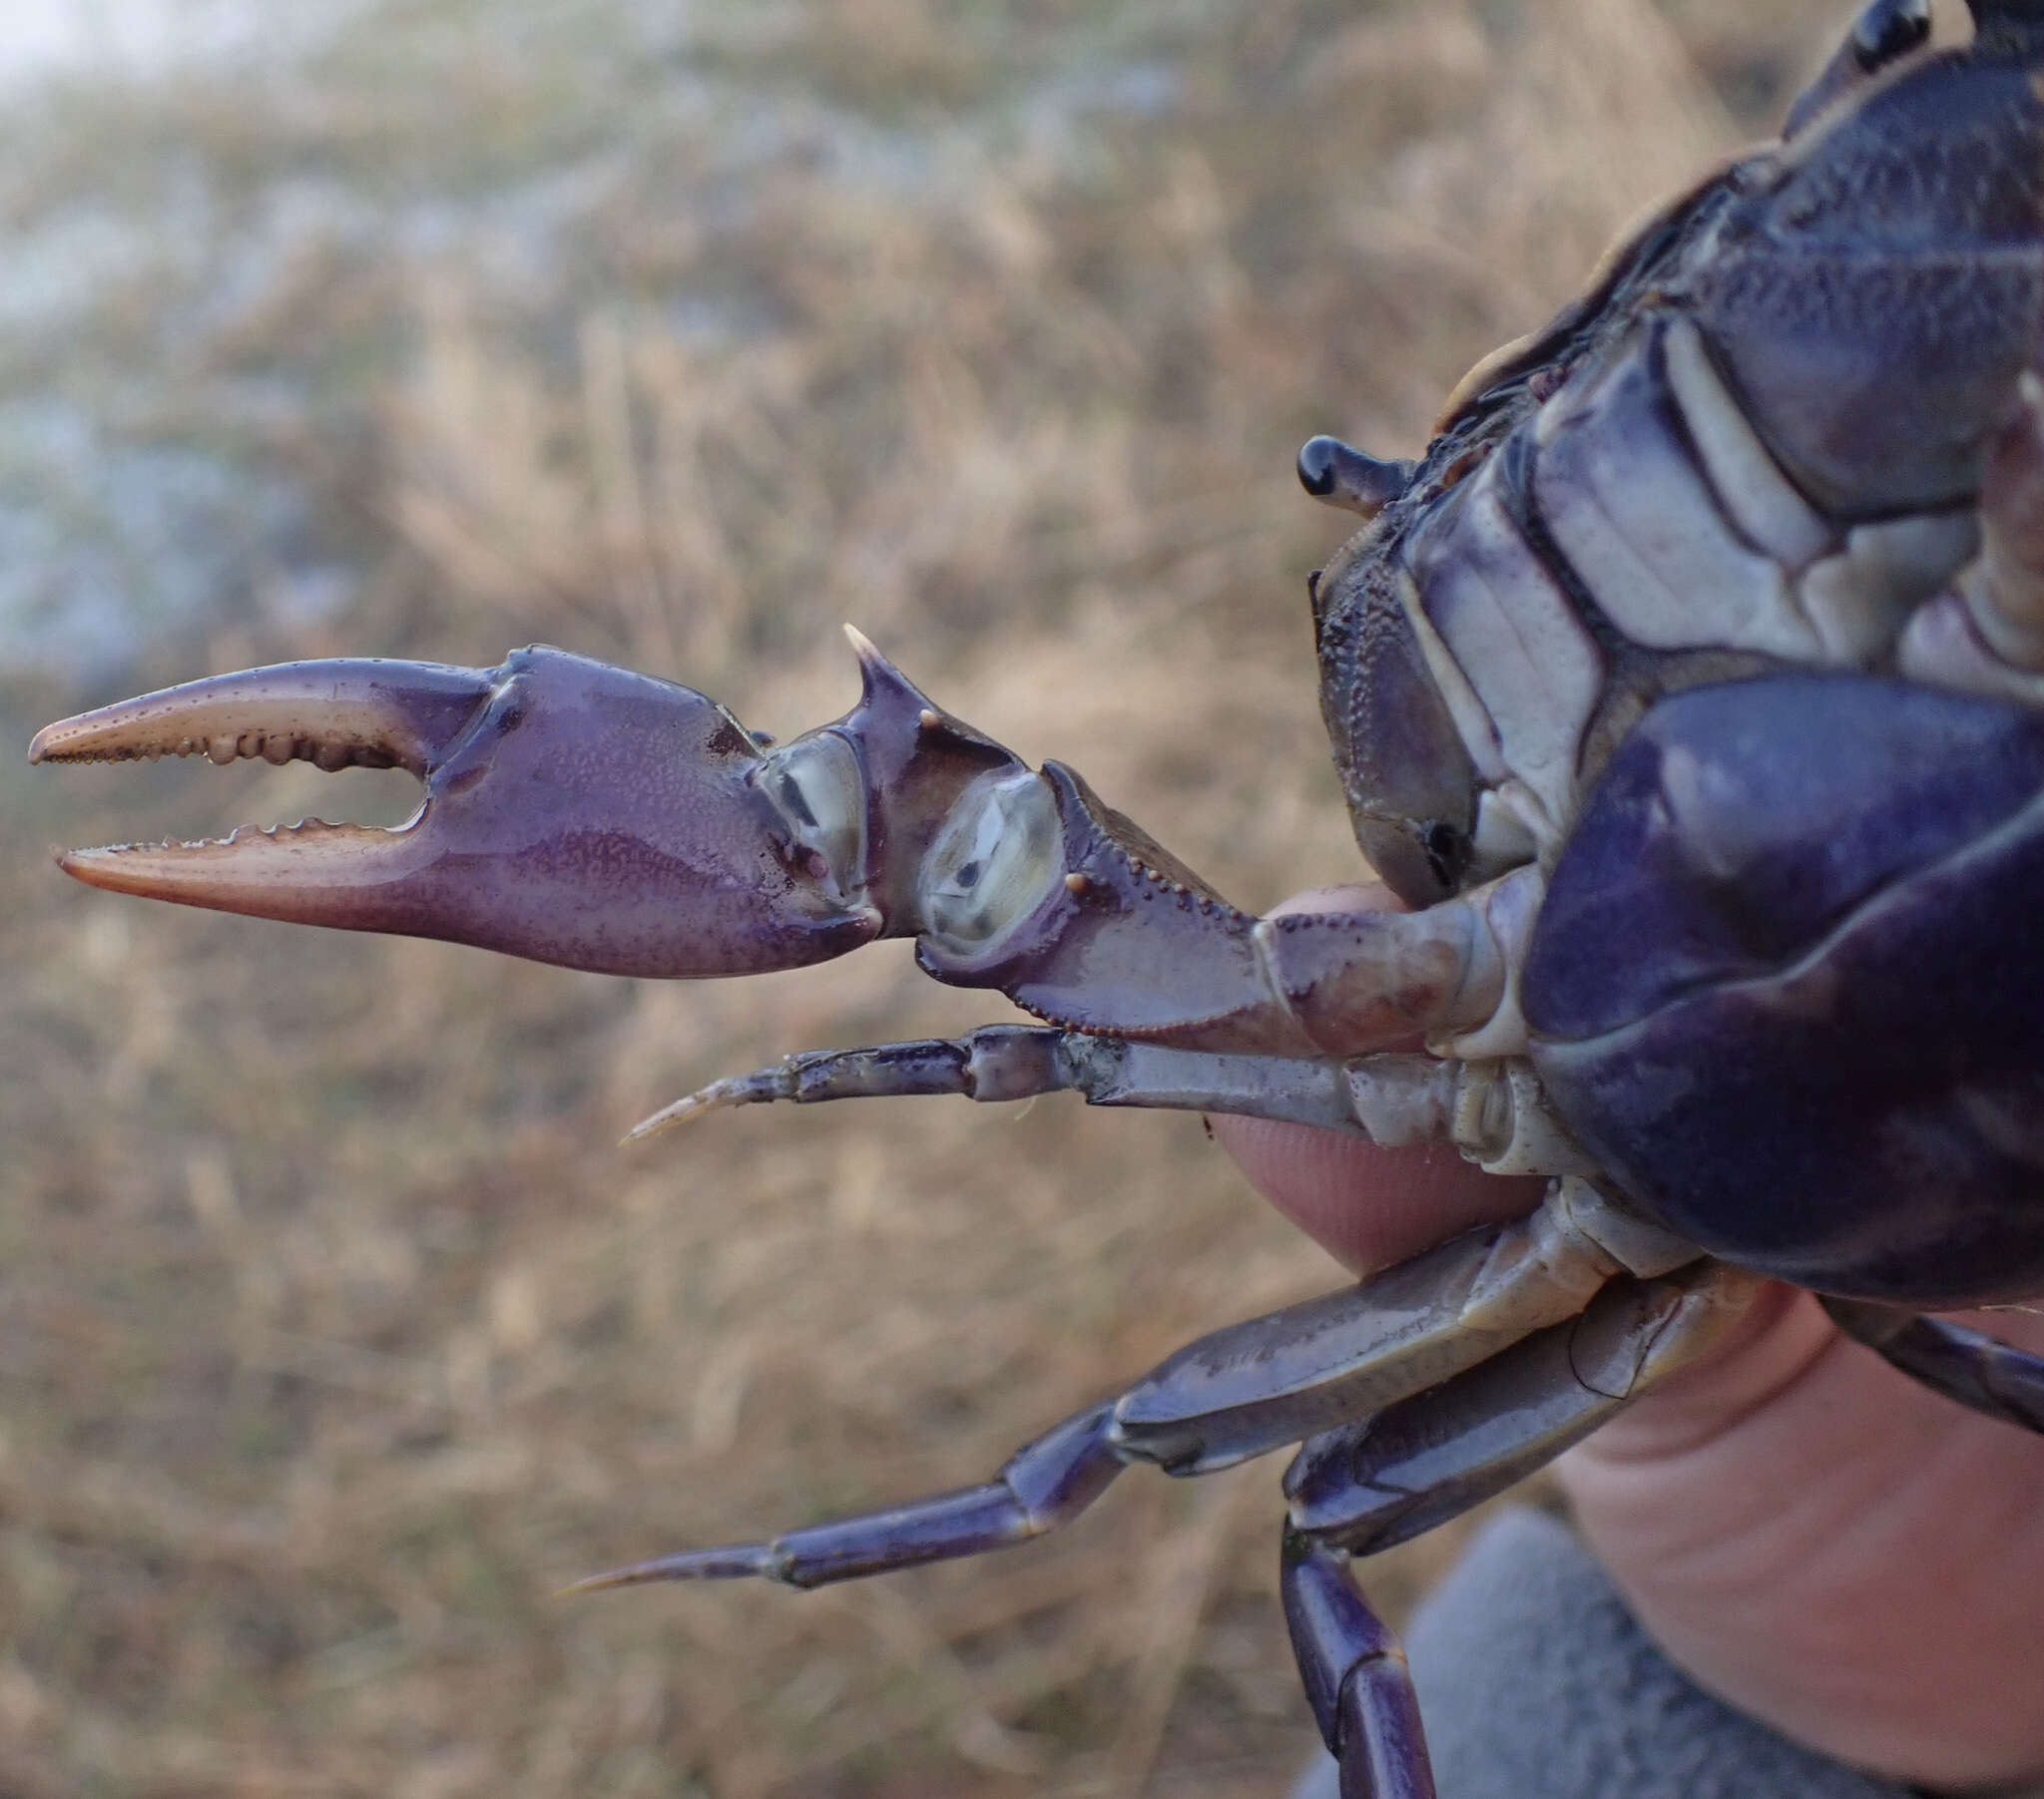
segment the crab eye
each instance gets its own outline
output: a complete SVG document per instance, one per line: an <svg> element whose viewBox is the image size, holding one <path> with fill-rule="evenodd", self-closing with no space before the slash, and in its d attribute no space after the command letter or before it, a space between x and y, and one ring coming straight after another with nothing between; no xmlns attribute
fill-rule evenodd
<svg viewBox="0 0 2044 1799"><path fill-rule="evenodd" d="M1329 505L1370 518L1402 495L1415 472L1413 463L1377 459L1331 436L1321 435L1308 440L1299 453L1296 466L1299 480L1305 492Z"/></svg>
<svg viewBox="0 0 2044 1799"><path fill-rule="evenodd" d="M1871 0L1858 16L1851 33L1852 54L1862 72L1871 74L1920 48L1931 36L1932 22L1929 0Z"/></svg>

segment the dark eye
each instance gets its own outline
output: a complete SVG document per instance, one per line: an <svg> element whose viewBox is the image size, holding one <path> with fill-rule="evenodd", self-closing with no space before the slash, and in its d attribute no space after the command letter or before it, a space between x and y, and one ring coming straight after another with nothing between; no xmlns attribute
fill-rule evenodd
<svg viewBox="0 0 2044 1799"><path fill-rule="evenodd" d="M1872 0L1861 9L1849 32L1812 83L1790 107L1784 131L1785 139L1794 139L1815 120L1867 89L1878 76L1923 48L1932 32L1931 0ZM2034 5L2036 0L2007 0L2011 4ZM1973 0L1978 24L1978 8L1985 0Z"/></svg>
<svg viewBox="0 0 2044 1799"><path fill-rule="evenodd" d="M1859 15L1851 34L1852 53L1861 71L1871 74L1920 48L1930 37L1932 26L1930 0L1872 0Z"/></svg>

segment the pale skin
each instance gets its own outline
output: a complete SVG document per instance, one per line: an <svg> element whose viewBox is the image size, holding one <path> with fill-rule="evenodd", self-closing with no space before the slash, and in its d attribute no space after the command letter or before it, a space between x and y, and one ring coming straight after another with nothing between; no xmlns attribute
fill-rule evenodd
<svg viewBox="0 0 2044 1799"><path fill-rule="evenodd" d="M1921 1388L1841 1337L1807 1293L1775 1285L1722 1347L1648 1396L1562 1460L1558 1469L1580 1528L1655 1640L1704 1687L1832 1758L1896 1780L1961 1790L2044 1779L2044 1439L1975 1415ZM1216 1118L1216 1132L1265 1196L1353 1270L1379 1269L1459 1230L1529 1210L1540 1183L1489 1178L1445 1148L1382 1150L1348 1137L1261 1121ZM2023 1347L2044 1352L2044 1307L1968 1315L1966 1320ZM1383 889L1343 893L1348 904L1394 905Z"/></svg>

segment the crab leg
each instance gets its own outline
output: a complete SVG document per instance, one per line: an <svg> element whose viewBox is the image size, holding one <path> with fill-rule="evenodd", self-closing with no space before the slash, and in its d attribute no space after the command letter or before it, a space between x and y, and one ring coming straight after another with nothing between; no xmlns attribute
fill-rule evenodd
<svg viewBox="0 0 2044 1799"><path fill-rule="evenodd" d="M444 938L574 967L653 977L725 975L803 966L884 936L914 936L923 969L952 985L996 988L1050 1023L1192 1049L1305 1057L1383 1049L1422 1033L1470 1033L1509 1008L1511 948L1537 913L1539 877L1531 868L1417 914L1252 915L1233 907L1057 762L1038 770L938 708L854 633L864 691L846 716L771 750L705 694L545 648L520 650L493 672L378 662L309 663L249 672L123 702L46 728L30 747L33 760L108 760L175 752L407 766L426 786L419 814L393 832L321 824L207 843L70 852L62 865L94 886L289 921Z"/></svg>
<svg viewBox="0 0 2044 1799"><path fill-rule="evenodd" d="M755 741L723 707L688 689L541 647L488 671L366 659L287 665L203 680L49 725L31 744L32 761L105 761L178 752L406 767L425 782L424 805L396 830L313 823L276 832L240 831L227 841L72 851L60 858L67 872L96 887L280 920L435 937L606 972L702 976L818 961L870 939L880 923L868 904L789 869L800 847L747 778L763 761ZM688 908L688 929L675 926L678 904Z"/></svg>
<svg viewBox="0 0 2044 1799"><path fill-rule="evenodd" d="M953 1096L984 1103L1014 1102L1061 1092L1078 1092L1088 1105L1236 1113L1364 1133L1342 1065L1325 1060L1184 1051L1086 1032L1034 1026L989 1026L952 1040L940 1039L797 1053L768 1068L717 1081L656 1113L629 1132L627 1141L641 1140L715 1111L777 1102L808 1104L861 1098ZM1430 1069L1447 1067L1428 1058L1411 1058Z"/></svg>
<svg viewBox="0 0 2044 1799"><path fill-rule="evenodd" d="M1722 1264L1706 1264L1665 1281L1614 1280L1581 1317L1534 1336L1455 1380L1308 1441L1287 1472L1285 1488L1291 1507L1284 1536L1280 1586L1295 1657L1325 1744L1339 1765L1343 1799L1430 1799L1433 1792L1418 1711L1403 1653L1363 1599L1348 1569L1348 1559L1390 1547L1460 1514L1543 1465L1708 1346L1747 1306L1759 1281Z"/></svg>
<svg viewBox="0 0 2044 1799"><path fill-rule="evenodd" d="M1462 1234L1346 1289L1218 1331L1174 1354L1126 1392L1115 1407L1117 1434L1131 1452L1180 1476L1215 1472L1439 1386L1547 1327L1575 1317L1613 1277L1635 1265L1656 1272L1694 1260L1695 1247L1637 1223L1582 1181L1560 1181L1528 1218Z"/></svg>
<svg viewBox="0 0 2044 1799"><path fill-rule="evenodd" d="M569 1591L586 1591L665 1580L761 1576L804 1589L932 1562L973 1556L1021 1543L1068 1523L1093 1502L1129 1462L1113 1442L1111 1406L1098 1406L1066 1420L1012 1456L992 1482L873 1513L788 1533L769 1542L736 1545L656 1559L577 1581Z"/></svg>
<svg viewBox="0 0 2044 1799"><path fill-rule="evenodd" d="M1597 1429L1635 1398L1708 1347L1749 1304L1761 1280L1723 1263L1706 1260L1658 1280L1614 1279L1577 1316L1547 1328L1435 1388L1307 1440L1287 1471L1284 1486L1294 1529L1353 1555L1372 1555L1425 1533L1516 1483Z"/></svg>
<svg viewBox="0 0 2044 1799"><path fill-rule="evenodd" d="M625 1140L642 1140L712 1112L766 1103L819 1104L848 1098L952 1096L996 1104L1076 1091L1092 1106L1213 1112L1276 1120L1359 1134L1384 1147L1447 1140L1489 1172L1557 1175L1597 1171L1549 1107L1528 1063L1509 1059L1478 1061L1388 1053L1347 1061L1186 1051L1084 1032L1042 1027L992 1026L961 1037L797 1053L768 1068L717 1081L644 1120Z"/></svg>
<svg viewBox="0 0 2044 1799"><path fill-rule="evenodd" d="M1404 1653L1391 1632L1371 1610L1355 1582L1346 1558L1286 1526L1280 1562L1280 1595L1295 1659L1322 1739L1339 1766L1342 1799L1436 1799L1418 1703Z"/></svg>
<svg viewBox="0 0 2044 1799"><path fill-rule="evenodd" d="M1826 1312L1851 1339L1875 1351L1897 1369L1957 1403L2016 1427L2044 1434L2044 1358L1967 1327L1874 1304L1828 1298L1823 1301Z"/></svg>
<svg viewBox="0 0 2044 1799"><path fill-rule="evenodd" d="M1630 1217L1581 1181L1560 1181L1530 1218L1454 1238L1352 1287L1220 1330L1174 1354L1108 1404L1078 1414L1016 1453L991 1483L786 1534L769 1542L724 1546L660 1559L585 1581L592 1588L654 1580L763 1576L804 1586L1006 1547L1071 1522L1129 1463L1146 1462L1183 1477L1216 1472L1436 1388L1535 1333L1577 1316L1616 1274L1658 1273L1694 1259L1695 1249ZM1574 1376L1548 1358L1536 1378L1574 1390Z"/></svg>

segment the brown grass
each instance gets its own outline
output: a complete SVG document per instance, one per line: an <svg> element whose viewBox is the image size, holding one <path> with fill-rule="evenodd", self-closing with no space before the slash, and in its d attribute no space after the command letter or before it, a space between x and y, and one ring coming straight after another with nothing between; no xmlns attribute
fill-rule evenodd
<svg viewBox="0 0 2044 1799"><path fill-rule="evenodd" d="M799 1047L950 1030L990 1016L985 1002L921 983L897 946L801 976L680 988L595 980L420 943L293 933L80 894L26 852L0 865L7 968L0 994L0 1793L44 1796L610 1794L1275 1794L1309 1741L1273 1601L1277 1465L1189 1486L1133 1476L1066 1537L998 1560L817 1594L677 1588L562 1602L551 1587L593 1567L977 1478L1031 1433L1203 1329L1330 1283L1333 1268L1254 1203L1193 1119L894 1105L728 1117L631 1155L610 1148L625 1124L693 1084ZM702 682L763 728L795 730L842 709L853 683L834 626L853 618L954 708L1030 755L1061 754L1245 904L1355 871L1315 718L1301 579L1340 534L1291 484L1294 443L1321 427L1408 452L1463 365L1558 302L1620 221L1779 108L1839 8L1554 0L1514 10L1463 0L1217 0L1148 25L1082 5L842 0L805 9L713 11L698 60L766 108L799 91L924 147L907 169L794 136L749 164L732 154L733 115L665 124L596 212L600 264L561 278L573 329L540 343L494 273L444 257L339 283L317 263L256 332L264 355L380 330L407 347L348 393L344 444L315 416L279 438L372 572L347 616L313 628L251 612L205 652L217 664L342 648L484 662L535 636ZM540 82L510 43L445 88L390 72L359 44L283 96L249 103L188 89L172 127L234 156L413 156L433 124L486 148ZM20 845L403 804L388 781L139 768L7 784L9 836ZM1030 132L965 130L1062 57L1079 69L1118 29L1182 83L1169 110ZM1372 1589L1398 1611L1446 1554L1438 1540L1384 1559ZM661 300L681 290L725 321L711 343Z"/></svg>

